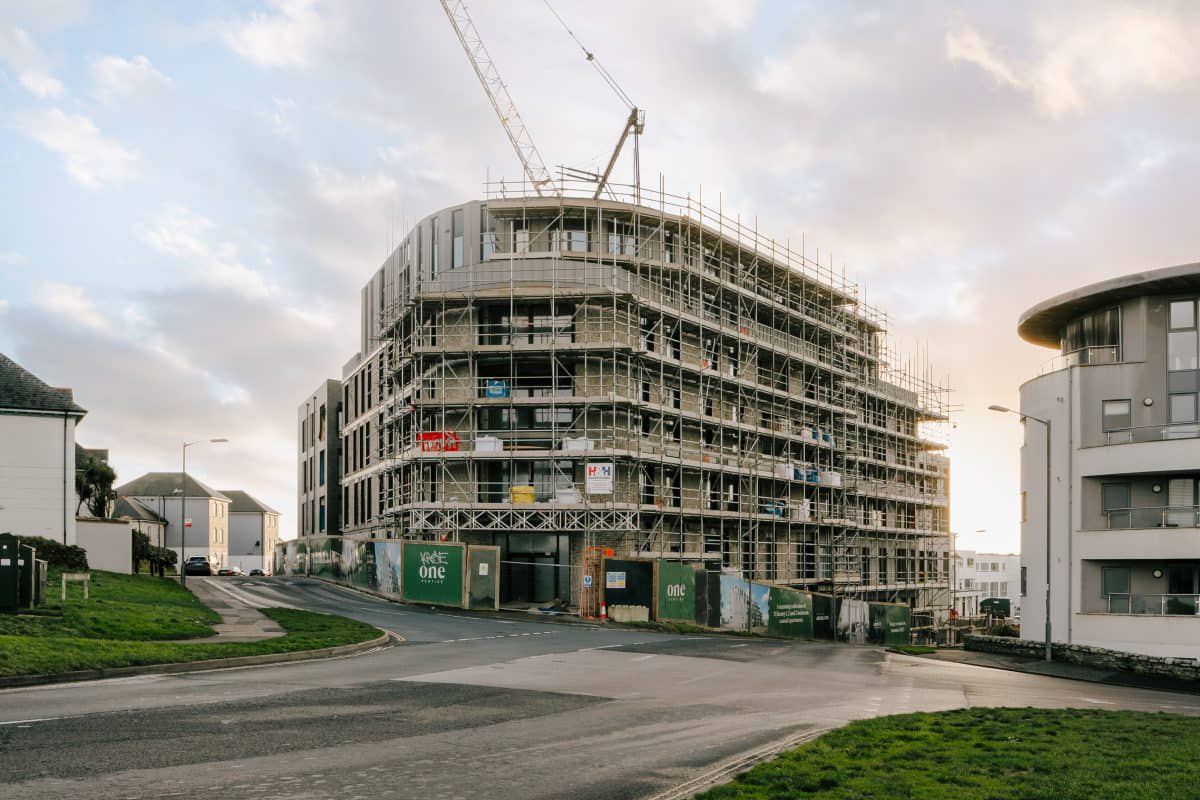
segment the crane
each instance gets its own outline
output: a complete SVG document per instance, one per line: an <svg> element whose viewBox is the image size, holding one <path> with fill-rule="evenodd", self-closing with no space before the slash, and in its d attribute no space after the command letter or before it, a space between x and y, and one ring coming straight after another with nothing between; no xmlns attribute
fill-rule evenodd
<svg viewBox="0 0 1200 800"><path fill-rule="evenodd" d="M524 171L538 196L543 196L546 192L557 195L551 174L546 167L539 152L477 30L463 0L440 0L442 6L522 165Z"/></svg>
<svg viewBox="0 0 1200 800"><path fill-rule="evenodd" d="M559 192L542 158L476 28L463 0L439 0L522 165L524 172L539 197L545 192L558 197ZM608 186L608 181L627 139L632 133L634 153L634 187L640 187L640 158L638 138L645 129L645 112L636 106L612 76L587 49L548 1L544 0L547 7L583 52L587 59L630 111L613 152L602 175L571 169L572 174L596 181L597 186L593 199L598 199Z"/></svg>

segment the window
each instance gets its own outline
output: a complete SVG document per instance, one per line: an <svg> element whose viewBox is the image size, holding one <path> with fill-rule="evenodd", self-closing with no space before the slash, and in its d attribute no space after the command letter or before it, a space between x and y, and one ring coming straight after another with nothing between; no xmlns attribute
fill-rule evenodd
<svg viewBox="0 0 1200 800"><path fill-rule="evenodd" d="M464 262L464 231L463 233L464 214L462 209L457 209L452 212L452 261L451 268L457 268L462 266Z"/></svg>
<svg viewBox="0 0 1200 800"><path fill-rule="evenodd" d="M319 485L324 487L326 479L326 451L321 451L319 455Z"/></svg>
<svg viewBox="0 0 1200 800"><path fill-rule="evenodd" d="M1020 569L1020 592L1021 596L1027 596L1027 567L1023 564Z"/></svg>
<svg viewBox="0 0 1200 800"><path fill-rule="evenodd" d="M434 217L430 223L430 274L431 278L437 278L439 273L439 258L438 235L438 218Z"/></svg>
<svg viewBox="0 0 1200 800"><path fill-rule="evenodd" d="M1131 499L1131 488L1128 482L1122 483L1108 483L1102 484L1102 512L1106 521L1106 527L1110 529L1130 528L1132 523L1130 507Z"/></svg>
<svg viewBox="0 0 1200 800"><path fill-rule="evenodd" d="M1103 430L1107 432L1116 430L1127 429L1131 427L1131 400L1126 399L1122 400L1105 400L1102 404L1102 414Z"/></svg>
<svg viewBox="0 0 1200 800"><path fill-rule="evenodd" d="M1196 421L1196 394L1192 393L1184 394L1171 394L1169 398L1169 422L1174 423L1192 422Z"/></svg>
<svg viewBox="0 0 1200 800"><path fill-rule="evenodd" d="M1020 522L1023 523L1027 522L1028 518L1027 499L1027 491L1020 491Z"/></svg>
<svg viewBox="0 0 1200 800"><path fill-rule="evenodd" d="M1126 567L1101 567L1101 593L1104 598L1114 594L1121 595L1129 595L1130 585L1130 569Z"/></svg>
<svg viewBox="0 0 1200 800"><path fill-rule="evenodd" d="M322 404L319 410L319 426L317 434L320 441L324 441L326 436L327 416L326 405Z"/></svg>
<svg viewBox="0 0 1200 800"><path fill-rule="evenodd" d="M1189 299L1185 301L1175 301L1170 303L1170 327L1172 330L1179 329L1186 329L1195 328L1195 303Z"/></svg>

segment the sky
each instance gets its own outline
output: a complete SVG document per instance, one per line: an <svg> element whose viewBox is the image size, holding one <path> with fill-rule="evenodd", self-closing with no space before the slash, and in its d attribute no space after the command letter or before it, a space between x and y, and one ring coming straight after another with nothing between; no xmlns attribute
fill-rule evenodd
<svg viewBox="0 0 1200 800"><path fill-rule="evenodd" d="M519 165L438 3L433 0L210 2L0 2L0 350L56 387L69 385L88 413L76 436L84 446L108 448L121 482L151 470L178 470L180 441L226 436L231 442L189 449L189 472L216 488L243 488L283 512L284 536L296 530L296 407L325 377L337 377L358 346L358 292L411 221L446 205L481 196L487 176L519 176ZM553 0L555 9L647 115L640 165L646 183L704 195L781 241L804 239L861 286L867 301L886 310L896 350L922 354L953 391L951 523L961 548L1006 552L1018 550L1018 421L986 410L991 403L1017 406L1019 386L1055 353L1020 341L1014 329L1023 310L1062 291L1117 275L1198 260L1200 237L1193 205L1200 174L1200 6L1188 3L823 3L716 0ZM475 0L470 7L480 32L547 163L596 168L607 159L627 113L541 1ZM627 160L616 177L631 180Z"/></svg>

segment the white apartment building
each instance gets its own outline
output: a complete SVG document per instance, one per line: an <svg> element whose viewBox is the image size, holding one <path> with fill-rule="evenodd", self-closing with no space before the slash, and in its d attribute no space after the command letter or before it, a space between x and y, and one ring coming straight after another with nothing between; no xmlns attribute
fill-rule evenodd
<svg viewBox="0 0 1200 800"><path fill-rule="evenodd" d="M1060 351L1060 355L1020 388L1020 412L1027 417L1021 454L1023 609L1023 636L1041 640L1047 615L1047 586L1052 640L1158 656L1200 658L1200 454L1198 300L1200 296L1200 264L1194 263L1110 279L1053 297L1023 313L1017 331L1024 340ZM1046 504L1050 500L1049 536Z"/></svg>
<svg viewBox="0 0 1200 800"><path fill-rule="evenodd" d="M1013 618L1019 617L1020 601L1019 582L1020 556L1012 554L980 553L969 550L957 550L954 559L954 607L960 616L975 616L981 613L981 601L990 598L1004 598L1009 599Z"/></svg>
<svg viewBox="0 0 1200 800"><path fill-rule="evenodd" d="M51 387L4 355L0 354L0 450L0 531L26 536L39 536L71 545L76 544L75 428L87 412L73 401L71 390Z"/></svg>
<svg viewBox="0 0 1200 800"><path fill-rule="evenodd" d="M230 499L229 518L228 566L237 566L248 572L252 569L270 570L272 563L275 544L279 542L279 512L258 500L244 491L227 489L219 492Z"/></svg>
<svg viewBox="0 0 1200 800"><path fill-rule="evenodd" d="M166 520L165 546L181 552L183 557L181 562L194 555L202 555L208 558L214 569L228 565L231 499L188 474L184 483L183 474L178 472L150 472L116 488L118 496L135 499Z"/></svg>

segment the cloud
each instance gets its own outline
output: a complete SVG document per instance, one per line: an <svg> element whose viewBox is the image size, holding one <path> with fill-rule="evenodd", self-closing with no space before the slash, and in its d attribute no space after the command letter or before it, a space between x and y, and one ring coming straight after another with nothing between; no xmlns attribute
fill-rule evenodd
<svg viewBox="0 0 1200 800"><path fill-rule="evenodd" d="M43 282L39 288L35 304L42 309L65 318L72 324L80 324L106 334L112 330L111 322L98 308L82 287L52 282Z"/></svg>
<svg viewBox="0 0 1200 800"><path fill-rule="evenodd" d="M49 75L32 70L22 72L19 79L22 86L38 97L44 99L57 99L63 94L63 84Z"/></svg>
<svg viewBox="0 0 1200 800"><path fill-rule="evenodd" d="M136 175L139 154L102 135L94 123L86 116L67 114L56 107L45 111L18 114L18 123L23 133L62 157L67 172L75 181L89 189L95 189L106 183L119 183Z"/></svg>
<svg viewBox="0 0 1200 800"><path fill-rule="evenodd" d="M0 59L6 62L19 76L19 82L30 93L42 99L56 99L61 96L64 90L62 83L50 75L46 68L46 59L25 29L14 27L0 27Z"/></svg>
<svg viewBox="0 0 1200 800"><path fill-rule="evenodd" d="M144 55L137 55L131 62L118 56L104 56L93 61L91 68L95 85L95 96L106 104L112 104L121 99L137 96L153 96L169 90L173 85L171 79L159 72Z"/></svg>
<svg viewBox="0 0 1200 800"><path fill-rule="evenodd" d="M974 64L992 76L998 83L1021 89L1026 85L1015 73L1012 68L993 52L991 47L974 29L965 28L960 30L946 33L944 44L946 58L951 61L963 61Z"/></svg>
<svg viewBox="0 0 1200 800"><path fill-rule="evenodd" d="M270 0L277 13L254 13L246 20L239 19L224 26L222 37L227 46L245 59L261 66L302 68L310 65L329 30L325 20L315 11L313 0Z"/></svg>
<svg viewBox="0 0 1200 800"><path fill-rule="evenodd" d="M0 252L0 264L14 266L26 263L26 258L20 253L13 251L8 251L4 252Z"/></svg>
<svg viewBox="0 0 1200 800"><path fill-rule="evenodd" d="M144 243L161 253L182 259L192 267L190 274L194 284L211 288L228 290L247 297L262 299L276 294L279 288L268 282L262 274L242 264L237 246L230 242L209 243L208 236L215 226L211 220L184 207L176 206L164 210L150 226L139 226L137 233Z"/></svg>

